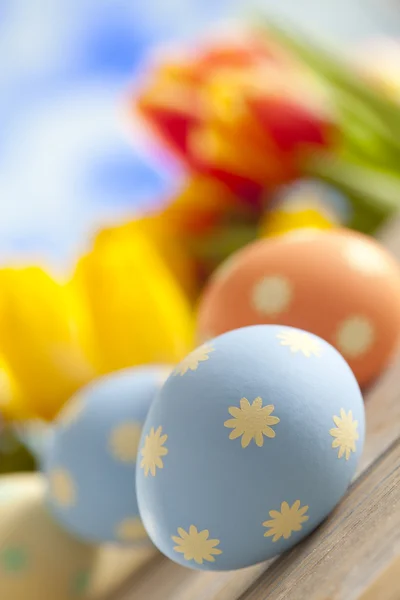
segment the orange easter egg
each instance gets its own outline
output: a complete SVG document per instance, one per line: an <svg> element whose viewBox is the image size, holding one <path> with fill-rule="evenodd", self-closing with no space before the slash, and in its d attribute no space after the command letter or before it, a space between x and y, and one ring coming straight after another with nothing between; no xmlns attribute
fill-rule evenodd
<svg viewBox="0 0 400 600"><path fill-rule="evenodd" d="M374 240L364 235L343 229L326 232L303 230L275 238L257 241L234 254L216 271L205 290L199 306L198 321L198 336L202 341L230 330L256 324L277 324L291 326L309 331L325 339L339 350L351 367L360 385L364 385L379 375L387 365L400 339L400 269L395 259Z"/></svg>

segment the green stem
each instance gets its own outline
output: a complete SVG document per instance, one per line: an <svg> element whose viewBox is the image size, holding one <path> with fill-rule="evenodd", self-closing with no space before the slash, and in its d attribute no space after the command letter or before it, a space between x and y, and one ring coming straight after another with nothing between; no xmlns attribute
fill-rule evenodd
<svg viewBox="0 0 400 600"><path fill-rule="evenodd" d="M314 155L309 155L303 166L305 174L319 178L338 188L351 199L354 210L353 221L348 225L368 233L373 231L389 217L400 209L400 177L354 162L349 159L328 155Z"/></svg>
<svg viewBox="0 0 400 600"><path fill-rule="evenodd" d="M322 77L343 91L357 98L362 102L369 106L384 124L396 142L400 133L400 108L398 103L383 95L373 86L368 84L363 78L347 61L313 41L307 35L307 39L301 34L289 32L283 27L264 19L264 24L261 28L293 52L318 73ZM259 24L255 27L260 28Z"/></svg>

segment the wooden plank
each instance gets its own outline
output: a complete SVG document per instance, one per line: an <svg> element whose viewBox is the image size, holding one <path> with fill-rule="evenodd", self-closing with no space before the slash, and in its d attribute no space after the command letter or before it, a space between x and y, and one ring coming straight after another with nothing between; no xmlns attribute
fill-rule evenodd
<svg viewBox="0 0 400 600"><path fill-rule="evenodd" d="M390 563L388 567L383 570L372 583L362 594L358 600L399 600L400 596L400 557L397 557Z"/></svg>

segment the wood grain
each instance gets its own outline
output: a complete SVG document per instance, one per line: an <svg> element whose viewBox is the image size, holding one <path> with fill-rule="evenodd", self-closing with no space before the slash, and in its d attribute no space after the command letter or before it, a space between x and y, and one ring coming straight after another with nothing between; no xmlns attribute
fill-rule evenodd
<svg viewBox="0 0 400 600"><path fill-rule="evenodd" d="M385 374L364 394L367 424L366 443L355 480L344 499L327 521L323 524L307 539L288 553L270 562L237 572L223 573L191 571L160 557L149 563L144 572L136 573L123 589L106 600L266 600L396 600L400 600L400 565L397 561L400 557L400 353ZM382 233L384 243L400 258L400 219Z"/></svg>

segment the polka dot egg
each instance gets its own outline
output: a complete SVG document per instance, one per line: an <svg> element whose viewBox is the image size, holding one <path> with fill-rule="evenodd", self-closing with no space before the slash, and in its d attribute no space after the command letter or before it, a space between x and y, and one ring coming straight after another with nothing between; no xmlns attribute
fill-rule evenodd
<svg viewBox="0 0 400 600"><path fill-rule="evenodd" d="M147 537L139 517L135 489L136 457L142 426L152 401L171 369L166 367L144 367L124 370L102 378L80 391L67 405L60 415L53 432L45 461L45 469L49 483L48 503L54 514L65 527L82 539L98 542L114 542L124 544L133 544L143 541Z"/></svg>
<svg viewBox="0 0 400 600"><path fill-rule="evenodd" d="M400 329L400 271L397 263L386 250L369 237L346 230L322 232L308 230L293 233L273 239L257 241L235 254L217 270L204 293L199 309L198 322L199 339L203 340L236 328L257 324L281 324L301 328L320 336L338 349L350 365L360 384L366 384L378 376L387 365L399 341Z"/></svg>
<svg viewBox="0 0 400 600"><path fill-rule="evenodd" d="M46 485L45 479L39 474L29 474L5 476L0 478L0 598L7 600L43 600L50 597L59 600L72 600L86 597L92 568L95 558L95 548L89 545L82 543L66 532L49 516L44 502Z"/></svg>
<svg viewBox="0 0 400 600"><path fill-rule="evenodd" d="M138 503L143 522L154 544L171 559L188 567L207 570L232 570L259 563L288 549L308 534L328 515L344 494L354 474L362 451L364 435L364 407L357 381L343 357L330 345L316 336L294 328L269 325L258 325L229 332L208 342L190 354L173 372L154 402L145 423L140 446L141 468L137 470Z"/></svg>

